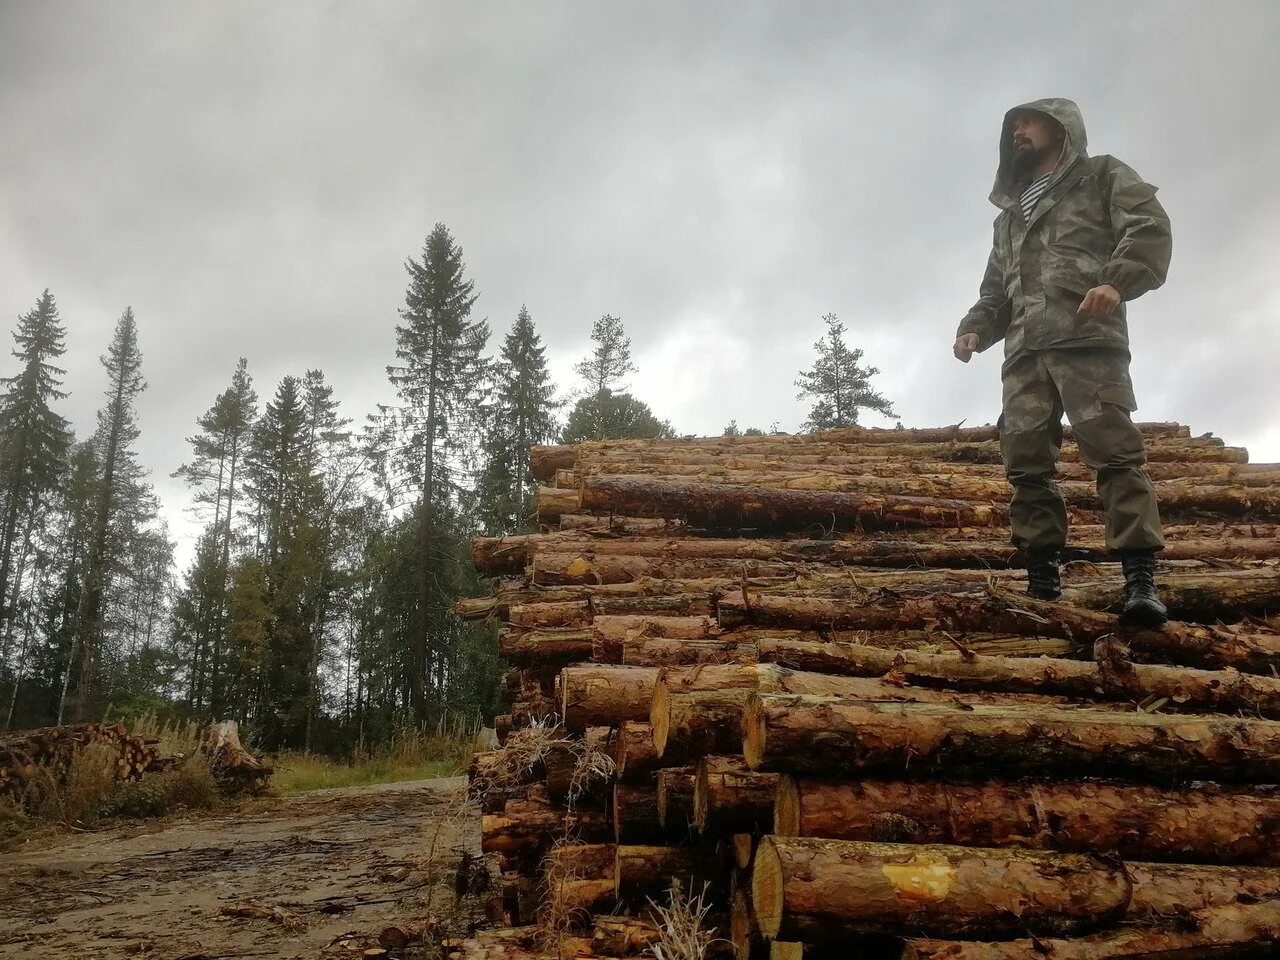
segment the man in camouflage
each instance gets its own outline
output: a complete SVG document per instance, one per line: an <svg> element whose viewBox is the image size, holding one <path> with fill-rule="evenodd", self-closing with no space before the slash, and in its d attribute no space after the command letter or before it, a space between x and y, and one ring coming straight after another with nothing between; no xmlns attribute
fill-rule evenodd
<svg viewBox="0 0 1280 960"><path fill-rule="evenodd" d="M1126 165L1109 156L1089 157L1081 112L1071 100L1051 98L1020 105L1007 112L1001 129L998 172L990 200L1002 210L995 220L994 243L977 301L959 325L953 353L963 362L1003 339L1005 344L1000 432L1002 456L1013 491L1010 509L1013 541L1027 556L1029 595L1047 600L1060 597L1059 557L1067 541L1067 511L1054 479L1064 412L1072 425L1082 461L1097 472L1097 486L1106 514L1106 544L1122 561L1126 583L1123 622L1156 627L1168 618L1154 588L1155 555L1164 545L1154 488L1144 471L1143 437L1129 415L1137 408L1130 377L1125 303L1163 284L1171 255L1170 223L1151 186Z"/></svg>

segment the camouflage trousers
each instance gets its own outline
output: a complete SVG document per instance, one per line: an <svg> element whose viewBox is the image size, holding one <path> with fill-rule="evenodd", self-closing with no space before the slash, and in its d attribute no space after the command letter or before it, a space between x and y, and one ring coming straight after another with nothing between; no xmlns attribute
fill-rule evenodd
<svg viewBox="0 0 1280 960"><path fill-rule="evenodd" d="M1002 413L999 424L1002 457L1013 491L1010 508L1013 543L1021 549L1060 549L1067 544L1068 524L1066 506L1054 478L1063 435L1061 420L1064 412L1071 423L1082 462L1097 472L1097 488L1105 510L1106 544L1111 551L1164 548L1155 490L1144 470L1145 456L1143 437L1130 416L1136 405L1130 377L1127 351L1101 347L1033 351L1012 359L1003 372Z"/></svg>

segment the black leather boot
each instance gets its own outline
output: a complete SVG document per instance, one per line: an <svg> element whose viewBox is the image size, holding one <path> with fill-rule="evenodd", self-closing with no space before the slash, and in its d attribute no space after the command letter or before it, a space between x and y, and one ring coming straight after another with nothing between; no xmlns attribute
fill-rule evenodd
<svg viewBox="0 0 1280 960"><path fill-rule="evenodd" d="M1060 554L1058 550L1027 550L1027 570L1028 584L1026 593L1031 598L1040 600L1055 601L1061 597L1060 562Z"/></svg>
<svg viewBox="0 0 1280 960"><path fill-rule="evenodd" d="M1168 609L1158 598L1154 584L1155 564L1155 552L1150 550L1131 550L1120 553L1125 579L1125 600L1120 619L1121 625L1159 628L1168 621Z"/></svg>

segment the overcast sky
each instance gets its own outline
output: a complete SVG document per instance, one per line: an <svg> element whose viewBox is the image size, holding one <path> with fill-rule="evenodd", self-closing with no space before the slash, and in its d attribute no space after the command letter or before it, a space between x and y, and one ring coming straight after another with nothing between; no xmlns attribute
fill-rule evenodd
<svg viewBox="0 0 1280 960"><path fill-rule="evenodd" d="M998 412L999 349L963 367L949 355L956 322L973 301L989 244L998 121L1009 105L1042 96L1073 97L1084 111L1092 153L1114 153L1159 187L1176 236L1169 283L1130 308L1139 418L1180 421L1249 447L1253 460L1280 460L1280 194L1274 176L1280 165L1280 2L1251 2L712 2L172 2L0 0L0 315L6 329L49 287L69 328L67 415L88 432L104 381L98 359L125 304L135 308L149 389L140 405L141 449L186 558L193 528L181 518L185 492L169 475L188 455L185 439L244 354L264 398L285 373L323 368L354 418L389 396L385 377L406 280L403 266L438 220L455 234L496 340L527 303L565 387L595 318L608 311L624 319L640 366L631 389L683 433L718 433L728 421L794 430L806 414L792 387L830 310L843 318L908 426L993 422Z"/></svg>

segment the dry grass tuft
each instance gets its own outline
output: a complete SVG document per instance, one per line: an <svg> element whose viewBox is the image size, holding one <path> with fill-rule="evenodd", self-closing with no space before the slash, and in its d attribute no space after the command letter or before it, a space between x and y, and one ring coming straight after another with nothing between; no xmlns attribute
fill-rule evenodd
<svg viewBox="0 0 1280 960"><path fill-rule="evenodd" d="M607 749L608 728L591 728L582 741L567 741L576 754L576 761L568 797L568 806L572 810L579 797L596 781L606 781L612 778L616 770L616 762Z"/></svg>
<svg viewBox="0 0 1280 960"><path fill-rule="evenodd" d="M678 879L673 879L668 895L668 906L662 906L650 901L657 922L658 941L647 948L657 960L706 960L713 946L724 945L727 941L715 936L716 928L708 928L705 922L711 906L706 897L706 887L695 897L684 892Z"/></svg>

